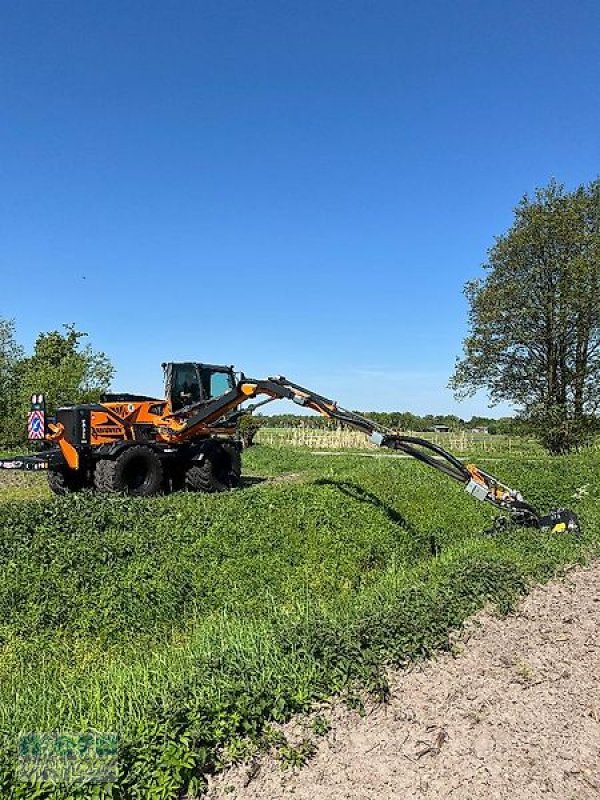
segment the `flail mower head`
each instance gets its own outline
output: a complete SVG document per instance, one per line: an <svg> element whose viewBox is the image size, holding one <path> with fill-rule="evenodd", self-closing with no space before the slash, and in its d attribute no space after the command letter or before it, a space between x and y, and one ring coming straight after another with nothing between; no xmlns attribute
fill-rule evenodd
<svg viewBox="0 0 600 800"><path fill-rule="evenodd" d="M547 515L537 517L537 526L540 530L550 532L555 534L566 533L577 534L581 533L578 517L572 510L561 508L550 511Z"/></svg>
<svg viewBox="0 0 600 800"><path fill-rule="evenodd" d="M492 476L469 464L469 469L471 477L467 486L467 491L472 494L476 494L477 490L472 487L476 484L480 493L480 498L509 513L507 517L501 516L496 519L492 531L501 531L509 527L525 527L539 530L546 533L557 534L568 534L577 535L581 533L580 523L577 515L574 511L564 508L557 508L550 511L546 514L539 514L537 510L523 499L521 493L502 484Z"/></svg>

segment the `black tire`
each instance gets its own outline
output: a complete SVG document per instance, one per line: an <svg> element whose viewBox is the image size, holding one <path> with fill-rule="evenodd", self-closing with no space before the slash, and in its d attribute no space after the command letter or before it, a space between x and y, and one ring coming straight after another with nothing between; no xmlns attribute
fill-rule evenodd
<svg viewBox="0 0 600 800"><path fill-rule="evenodd" d="M159 456L149 447L138 445L134 445L124 450L115 459L102 459L97 463L95 473L95 487L102 492L124 494L134 496L152 496L162 492L164 485L163 467Z"/></svg>
<svg viewBox="0 0 600 800"><path fill-rule="evenodd" d="M203 457L200 461L192 463L187 469L185 475L185 487L189 490L213 493L226 491L239 485L241 474L241 459L239 448L232 444L223 444L217 443L203 452Z"/></svg>
<svg viewBox="0 0 600 800"><path fill-rule="evenodd" d="M47 477L49 489L56 495L63 496L80 491L85 487L85 482L80 473L67 467L54 467L48 469Z"/></svg>

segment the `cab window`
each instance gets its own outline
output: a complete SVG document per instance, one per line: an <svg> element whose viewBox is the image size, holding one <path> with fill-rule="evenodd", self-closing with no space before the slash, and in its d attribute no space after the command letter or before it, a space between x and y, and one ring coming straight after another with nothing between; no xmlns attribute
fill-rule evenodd
<svg viewBox="0 0 600 800"><path fill-rule="evenodd" d="M233 381L230 373L223 371L215 371L207 369L201 369L202 384L204 391L204 395L206 399L211 399L219 397L231 390L233 387Z"/></svg>
<svg viewBox="0 0 600 800"><path fill-rule="evenodd" d="M211 375L210 390L211 397L219 397L229 391L234 387L230 373L222 372L215 372Z"/></svg>
<svg viewBox="0 0 600 800"><path fill-rule="evenodd" d="M201 398L201 389L196 368L193 364L187 365L175 365L172 383L172 402L175 409L184 407L192 403L198 402Z"/></svg>

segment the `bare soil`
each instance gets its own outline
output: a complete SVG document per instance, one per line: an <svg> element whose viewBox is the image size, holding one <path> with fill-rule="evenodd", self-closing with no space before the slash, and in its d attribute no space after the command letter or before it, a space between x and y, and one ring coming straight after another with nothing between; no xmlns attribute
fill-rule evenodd
<svg viewBox="0 0 600 800"><path fill-rule="evenodd" d="M305 800L448 798L532 800L558 798L584 800L600 797L600 563L570 572L561 580L534 590L511 616L502 619L486 611L471 619L449 653L405 671L389 673L392 695L389 704L368 706L363 716L337 702L322 714L331 721L331 731L319 739L311 731L308 720L297 720L285 729L291 742L309 734L317 744L316 755L300 770L284 770L274 753L232 768L213 780L209 789L209 800L226 797L247 800L290 798Z"/></svg>

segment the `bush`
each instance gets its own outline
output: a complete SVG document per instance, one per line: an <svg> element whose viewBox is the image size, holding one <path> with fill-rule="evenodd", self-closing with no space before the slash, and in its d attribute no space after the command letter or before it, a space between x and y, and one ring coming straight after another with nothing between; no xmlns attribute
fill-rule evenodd
<svg viewBox="0 0 600 800"><path fill-rule="evenodd" d="M244 449L251 447L258 432L262 424L260 420L249 414L244 414L240 419L238 425L238 429L242 444Z"/></svg>

